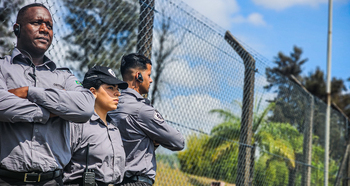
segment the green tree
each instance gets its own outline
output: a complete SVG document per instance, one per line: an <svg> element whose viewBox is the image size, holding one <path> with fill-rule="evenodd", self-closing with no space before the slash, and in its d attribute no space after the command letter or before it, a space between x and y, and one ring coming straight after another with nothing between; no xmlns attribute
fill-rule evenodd
<svg viewBox="0 0 350 186"><path fill-rule="evenodd" d="M268 122L266 117L269 111L275 109L275 104L271 102L271 104L260 113L259 114L258 106L255 111L253 122L253 137L252 141L254 145L260 149L260 151L268 152L275 155L270 156L267 162L273 162L279 159L285 163L288 168L288 185L294 185L295 178L299 166L295 164L296 157L301 157L302 153L302 149L303 137L296 128L286 123ZM232 152L234 148L238 149L236 145L232 145L234 141L238 142L240 127L240 119L230 112L221 109L217 109L210 112L219 114L224 120L224 122L214 127L211 132L211 136L208 142L208 145L215 149L214 157L218 159L223 159L220 157L227 153ZM283 157L282 159L275 157Z"/></svg>
<svg viewBox="0 0 350 186"><path fill-rule="evenodd" d="M271 67L266 68L266 74L268 85L264 87L268 90L272 90L278 94L275 99L270 101L274 102L276 106L271 117L269 119L272 121L293 124L291 125L296 126L299 131L303 130L305 119L300 111L301 110L305 110L307 107L307 94L296 84L291 82L290 79L293 76L299 80L301 80L302 66L307 60L301 58L302 53L302 49L298 47L294 46L293 51L288 57L281 52L279 52L274 62L276 65L276 67L270 68Z"/></svg>
<svg viewBox="0 0 350 186"><path fill-rule="evenodd" d="M7 55L5 54L10 54L11 48L12 50L14 46L13 42L15 41L15 36L12 30L13 30L12 27L14 23L11 20L16 17L17 13L23 4L25 0L13 0L9 1L5 0L0 0L0 5L3 5L0 9L0 56Z"/></svg>
<svg viewBox="0 0 350 186"><path fill-rule="evenodd" d="M188 145L189 145L185 151L179 153L179 157L182 170L186 172L198 175L205 176L220 180L224 180L228 182L234 183L237 175L237 171L236 166L231 166L237 164L238 152L238 145L240 126L240 118L236 116L230 111L221 109L215 109L210 112L215 113L223 118L223 122L212 129L209 137L202 136L199 138L192 136L188 141ZM274 108L274 103L272 103L260 113L256 107L253 123L253 144L260 149L260 152L267 152L272 153L282 158L288 168L290 168L289 173L296 168L295 159L295 155L301 152L302 140L298 131L292 126L288 124L278 123L271 123L267 122L266 118L269 111ZM276 161L273 156L268 156L269 162ZM200 139L201 143L196 142Z"/></svg>
<svg viewBox="0 0 350 186"><path fill-rule="evenodd" d="M65 17L65 20L72 32L65 36L65 40L71 45L76 46L69 51L68 59L79 63L79 69L89 68L95 64L107 66L118 70L115 72L119 72L120 60L122 55L135 51L136 45L137 35L138 17L139 13L138 8L138 1L134 0L124 1L117 1L109 0L105 1L91 0L84 0L80 1L72 0L62 0L69 11L69 15Z"/></svg>
<svg viewBox="0 0 350 186"><path fill-rule="evenodd" d="M316 70L303 78L303 84L309 92L323 101L324 106L327 98L326 89L326 78L324 72L317 66ZM331 95L332 103L336 104L349 118L350 110L349 106L350 104L350 94L344 94L343 92L347 90L344 80L335 78L332 78L331 83ZM345 142L342 134L344 129L337 127L331 127L330 149L330 153L331 157L335 160L339 160L342 156L344 152L343 146ZM314 134L321 137L318 141L320 144L324 144L324 140L323 136L325 135L324 129L325 121L324 122L325 114L324 108L316 108L316 113L314 119ZM332 126L338 125L338 123L345 123L344 119L341 115L336 112L332 111L331 114L331 122Z"/></svg>

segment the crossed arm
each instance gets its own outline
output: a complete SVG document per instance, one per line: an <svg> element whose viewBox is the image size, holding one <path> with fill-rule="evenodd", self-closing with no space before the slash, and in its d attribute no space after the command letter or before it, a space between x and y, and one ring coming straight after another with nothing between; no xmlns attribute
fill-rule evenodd
<svg viewBox="0 0 350 186"><path fill-rule="evenodd" d="M91 92L75 83L76 79L73 75L69 76L66 81L65 90L60 90L52 88L28 87L28 86L7 90L7 87L0 73L0 121L13 123L18 122L36 122L44 124L48 121L49 117L54 117L58 116L66 120L80 123L89 120L93 112L94 106L94 98Z"/></svg>

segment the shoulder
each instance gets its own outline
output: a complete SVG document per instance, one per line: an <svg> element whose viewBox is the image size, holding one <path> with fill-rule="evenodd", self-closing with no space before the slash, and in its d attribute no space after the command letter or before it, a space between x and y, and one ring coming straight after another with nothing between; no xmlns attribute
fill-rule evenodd
<svg viewBox="0 0 350 186"><path fill-rule="evenodd" d="M71 70L69 68L65 67L59 67L61 68L56 68L56 71L61 72L67 72L71 74L72 74Z"/></svg>

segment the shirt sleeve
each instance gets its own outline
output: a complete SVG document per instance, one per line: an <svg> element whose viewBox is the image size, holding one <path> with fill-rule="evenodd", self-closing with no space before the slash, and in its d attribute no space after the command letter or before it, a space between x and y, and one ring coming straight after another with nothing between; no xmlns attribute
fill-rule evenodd
<svg viewBox="0 0 350 186"><path fill-rule="evenodd" d="M160 113L151 106L147 105L144 105L141 109L139 113L139 124L142 129L148 137L161 145L166 148L174 151L181 150L183 149L185 144L185 140L181 133L177 130L170 126L163 118Z"/></svg>
<svg viewBox="0 0 350 186"><path fill-rule="evenodd" d="M70 122L70 131L71 129L70 135L70 139L71 151L72 155L80 148L80 144L82 139L83 127L85 125L79 124L75 124L77 123Z"/></svg>
<svg viewBox="0 0 350 186"><path fill-rule="evenodd" d="M60 90L52 88L29 87L27 99L31 101L38 104L45 108L50 112L66 120L67 120L79 123L84 123L90 119L94 111L94 101L95 99L92 93L87 89L83 88L75 76L70 73L67 79L66 78L65 90Z"/></svg>
<svg viewBox="0 0 350 186"><path fill-rule="evenodd" d="M13 94L9 92L3 76L0 72L0 121L3 122L17 123L18 122L33 122L45 124L48 120L50 115L49 111L41 106L26 99L20 98Z"/></svg>

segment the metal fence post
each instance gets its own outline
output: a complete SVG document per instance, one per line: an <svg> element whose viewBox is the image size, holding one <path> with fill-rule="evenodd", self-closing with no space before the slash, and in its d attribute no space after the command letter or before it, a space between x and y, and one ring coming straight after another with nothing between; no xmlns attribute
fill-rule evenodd
<svg viewBox="0 0 350 186"><path fill-rule="evenodd" d="M151 59L152 51L152 46L153 30L154 14L154 10L155 0L139 0L140 6L139 28L139 29L137 45L137 52L143 53L147 58Z"/></svg>
<svg viewBox="0 0 350 186"><path fill-rule="evenodd" d="M229 31L226 31L225 39L232 47L242 59L244 63L245 68L244 79L244 84L242 104L241 123L239 142L240 142L239 148L237 176L236 183L237 186L248 186L252 177L250 168L251 164L251 149L249 149L254 147L251 145L253 132L252 133L253 117L254 91L255 73L255 60L252 56L232 35Z"/></svg>
<svg viewBox="0 0 350 186"><path fill-rule="evenodd" d="M304 186L310 186L311 182L311 168L312 148L313 127L314 105L314 98L311 94L307 92L310 96L311 100L310 108L310 112L309 121L306 120L304 130L303 150L304 162L306 165L303 166L302 182Z"/></svg>
<svg viewBox="0 0 350 186"><path fill-rule="evenodd" d="M301 84L299 80L292 75L289 78L297 84L308 94L311 100L310 107L310 112L306 112L305 118L308 118L308 114L310 115L309 120L307 119L305 121L304 127L303 148L303 160L306 165L303 166L302 171L302 185L306 186L310 186L311 182L311 166L312 160L311 162L312 156L312 144L313 130L314 110L314 96Z"/></svg>

